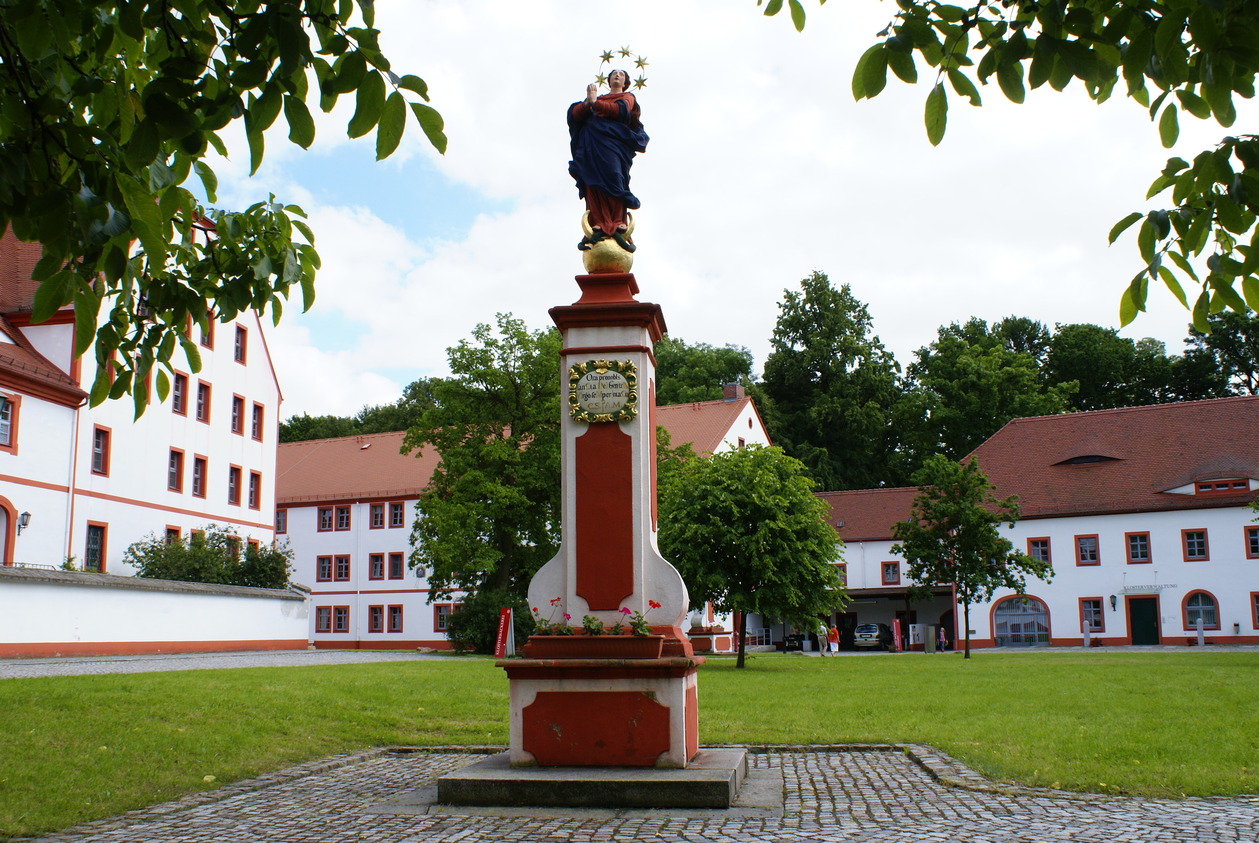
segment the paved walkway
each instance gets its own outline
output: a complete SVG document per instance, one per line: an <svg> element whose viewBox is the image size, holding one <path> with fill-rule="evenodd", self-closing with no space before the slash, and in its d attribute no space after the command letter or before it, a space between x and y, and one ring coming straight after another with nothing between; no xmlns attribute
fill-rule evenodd
<svg viewBox="0 0 1259 843"><path fill-rule="evenodd" d="M432 784L436 776L485 756L466 752L381 750L329 759L85 826L43 840L53 843L324 843L367 840L376 843L464 843L522 841L694 841L698 843L736 843L740 841L964 841L971 843L1138 843L1181 843L1188 841L1251 843L1259 839L1259 798L1155 800L1092 796L1068 796L1047 791L989 785L974 773L925 747L839 748L824 747L776 748L755 752L753 766L781 770L785 797L780 811L605 811L574 809L462 809L432 805Z"/></svg>
<svg viewBox="0 0 1259 843"><path fill-rule="evenodd" d="M97 674L263 667L277 667L453 658L448 655L392 651L352 650L288 650L278 651L233 652L13 659L0 660L0 679Z"/></svg>

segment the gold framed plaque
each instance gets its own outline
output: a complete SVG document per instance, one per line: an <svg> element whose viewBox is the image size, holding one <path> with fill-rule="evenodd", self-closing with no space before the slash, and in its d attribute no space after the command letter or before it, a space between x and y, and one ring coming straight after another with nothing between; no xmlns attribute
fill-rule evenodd
<svg viewBox="0 0 1259 843"><path fill-rule="evenodd" d="M638 391L636 366L630 361L604 360L591 360L569 367L568 404L571 417L576 421L592 423L630 421L637 415Z"/></svg>

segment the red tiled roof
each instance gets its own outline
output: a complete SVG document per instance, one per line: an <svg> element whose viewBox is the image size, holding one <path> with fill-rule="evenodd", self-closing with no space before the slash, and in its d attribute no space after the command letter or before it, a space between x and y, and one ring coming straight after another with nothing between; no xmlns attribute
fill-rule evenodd
<svg viewBox="0 0 1259 843"><path fill-rule="evenodd" d="M658 406L656 420L669 434L671 443L674 447L689 442L697 455L710 455L715 452L744 408L753 402L749 396L734 400L717 400L676 405Z"/></svg>
<svg viewBox="0 0 1259 843"><path fill-rule="evenodd" d="M15 238L7 228L0 237L0 312L5 314L31 310L34 296L39 284L31 279L31 272L41 256L42 248L39 243L26 243Z"/></svg>
<svg viewBox="0 0 1259 843"><path fill-rule="evenodd" d="M426 486L440 459L430 447L418 457L398 453L404 433L396 432L281 444L277 447L277 504L299 504L305 502L392 497L414 497ZM696 453L710 454L720 443L750 398L734 401L711 401L657 408L657 422L668 431L674 446L690 441Z"/></svg>
<svg viewBox="0 0 1259 843"><path fill-rule="evenodd" d="M393 432L280 444L277 448L277 503L286 504L331 500L347 500L394 497L415 497L427 483L438 462L436 451L429 447L405 456L399 452L404 433Z"/></svg>
<svg viewBox="0 0 1259 843"><path fill-rule="evenodd" d="M1168 492L1172 489L1211 479L1259 478L1259 395L1024 418L1011 421L971 453L1001 496L1018 495L1022 519L1234 506L1257 498L1255 493L1201 496ZM897 488L818 493L831 507L831 522L845 521L839 533L846 541L891 540L890 525L909 516L916 488ZM1081 458L1094 461L1070 463Z"/></svg>

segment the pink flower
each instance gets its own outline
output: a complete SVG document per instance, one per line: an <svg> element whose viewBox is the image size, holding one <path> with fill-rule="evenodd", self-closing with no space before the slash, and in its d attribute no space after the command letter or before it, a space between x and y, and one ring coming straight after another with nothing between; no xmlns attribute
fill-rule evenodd
<svg viewBox="0 0 1259 843"><path fill-rule="evenodd" d="M622 607L620 610L621 613L627 615L631 614L631 610L627 607Z"/></svg>
<svg viewBox="0 0 1259 843"><path fill-rule="evenodd" d="M564 613L564 616L563 616L566 621L571 620L571 615L568 613Z"/></svg>

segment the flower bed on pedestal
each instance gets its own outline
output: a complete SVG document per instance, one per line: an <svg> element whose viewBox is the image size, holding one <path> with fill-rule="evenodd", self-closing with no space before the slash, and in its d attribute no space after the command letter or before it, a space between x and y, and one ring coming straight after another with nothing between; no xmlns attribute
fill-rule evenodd
<svg viewBox="0 0 1259 843"><path fill-rule="evenodd" d="M529 638L523 648L525 657L536 659L655 659L661 656L665 635L534 635Z"/></svg>

